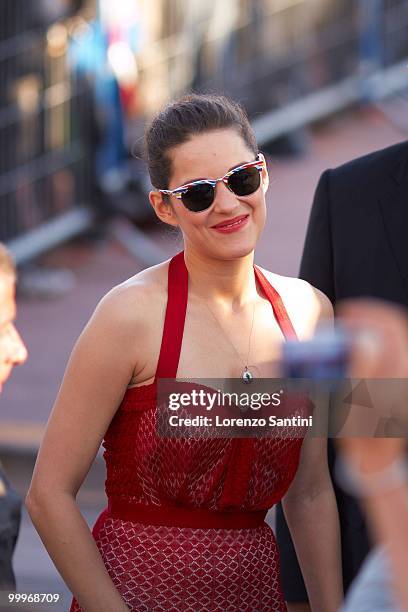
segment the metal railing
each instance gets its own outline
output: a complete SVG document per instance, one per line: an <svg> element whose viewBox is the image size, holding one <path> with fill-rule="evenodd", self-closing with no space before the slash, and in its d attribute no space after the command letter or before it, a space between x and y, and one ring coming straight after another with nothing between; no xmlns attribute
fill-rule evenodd
<svg viewBox="0 0 408 612"><path fill-rule="evenodd" d="M205 0L139 0L143 43L137 52L139 106L141 113L134 133L140 134L143 122L167 100L189 90L222 91L242 101L250 113L258 140L262 144L359 101L375 101L408 87L408 2L404 0ZM95 112L92 88L86 79L74 74L69 66L67 30L59 23L51 27L25 27L22 20L26 2L16 0L21 9L7 30L4 9L0 8L0 239L8 243L20 263L91 226L94 218L95 140L91 133Z"/></svg>
<svg viewBox="0 0 408 612"><path fill-rule="evenodd" d="M396 87L402 89L408 85L408 72L404 68L408 60L408 2L404 0L241 0L224 0L218 1L178 0L178 17L169 25L163 24L157 35L146 42L139 56L141 98L146 101L145 114L155 112L165 101L191 89L206 91L223 91L242 101L253 118L263 114L272 117L275 110L280 122L284 107L297 102L299 106L303 100L321 90L325 99L333 86L346 85L352 77L357 84L355 94L343 97L343 106L359 99L373 100L381 92L376 84L371 91L373 77L389 74L386 69L400 66L398 86L394 70L392 92ZM152 10L164 6L168 2L152 2ZM316 116L322 104L317 97L316 102ZM340 107L333 99L333 112ZM169 35L160 38L163 31Z"/></svg>
<svg viewBox="0 0 408 612"><path fill-rule="evenodd" d="M88 227L92 221L92 153L87 136L87 120L93 113L91 91L70 72L67 57L67 33L62 24L39 26L35 18L27 23L25 3L17 2L13 10L7 10L11 2L1 6L0 46L0 240L5 241L11 249L18 263L23 262Z"/></svg>

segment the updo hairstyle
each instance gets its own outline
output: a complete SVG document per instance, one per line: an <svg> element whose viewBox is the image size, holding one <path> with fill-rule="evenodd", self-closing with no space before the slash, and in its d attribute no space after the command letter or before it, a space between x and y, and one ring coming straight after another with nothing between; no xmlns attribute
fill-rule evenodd
<svg viewBox="0 0 408 612"><path fill-rule="evenodd" d="M218 95L212 95L190 94L168 104L153 119L146 129L144 141L144 153L152 185L158 189L168 189L172 170L170 157L168 153L171 148L184 143L195 135L221 129L232 128L242 137L245 143L255 156L259 153L255 137L246 112L240 104L224 96Z"/></svg>

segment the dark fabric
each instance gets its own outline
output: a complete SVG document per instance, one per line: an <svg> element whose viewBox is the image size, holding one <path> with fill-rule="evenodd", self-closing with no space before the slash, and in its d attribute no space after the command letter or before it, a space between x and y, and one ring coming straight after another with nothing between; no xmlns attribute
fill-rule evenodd
<svg viewBox="0 0 408 612"><path fill-rule="evenodd" d="M408 242L406 237L408 228L408 141L399 144L352 161L334 170L328 170L322 174L315 195L309 221L299 276L325 293L334 305L340 300L355 297L376 297L408 307ZM358 571L369 549L369 545L365 523L356 500L347 495L334 483L339 510L342 540L344 584L346 590ZM282 562L282 579L284 593L288 601L305 601L307 597L289 533L282 513L279 509L277 521L277 536ZM330 465L334 462L335 449L329 444Z"/></svg>
<svg viewBox="0 0 408 612"><path fill-rule="evenodd" d="M0 590L15 590L16 586L15 578L12 566L12 557L17 540L21 517L21 500L15 491L12 490L0 465L0 479L5 484L6 490L6 495L0 495Z"/></svg>
<svg viewBox="0 0 408 612"><path fill-rule="evenodd" d="M341 299L364 296L375 297L408 306L408 244L406 239L408 224L408 141L400 144L353 161L334 170L327 170L321 177L313 202L300 270L300 276L325 293L335 303Z"/></svg>
<svg viewBox="0 0 408 612"><path fill-rule="evenodd" d="M276 540L280 556L281 566L281 578L282 588L286 601L293 603L296 602L303 602L308 600L306 589L294 547L284 515L282 505L278 503L276 513Z"/></svg>

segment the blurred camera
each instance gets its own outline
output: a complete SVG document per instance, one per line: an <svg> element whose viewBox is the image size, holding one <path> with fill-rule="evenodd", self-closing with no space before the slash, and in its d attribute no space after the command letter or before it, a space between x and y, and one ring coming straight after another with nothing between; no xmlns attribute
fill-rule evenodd
<svg viewBox="0 0 408 612"><path fill-rule="evenodd" d="M346 377L347 369L351 348L352 339L345 329L339 325L335 327L321 327L312 339L305 341L289 341L283 344L282 367L282 374L283 378L312 379L316 380L325 379L342 379Z"/></svg>

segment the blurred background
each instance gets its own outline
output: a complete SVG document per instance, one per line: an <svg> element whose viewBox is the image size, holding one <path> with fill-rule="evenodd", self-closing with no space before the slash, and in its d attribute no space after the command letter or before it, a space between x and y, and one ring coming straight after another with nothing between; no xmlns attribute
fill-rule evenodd
<svg viewBox="0 0 408 612"><path fill-rule="evenodd" d="M257 262L281 274L297 275L313 192L322 171L355 157L408 138L408 0L169 0L2 0L0 7L0 240L8 244L19 266L18 325L30 352L27 364L12 376L0 400L0 456L19 493L25 493L39 444L71 347L102 295L113 286L146 267L168 258L180 249L179 238L153 218L147 199L150 183L140 154L145 123L166 101L188 91L224 92L241 101L248 111L262 151L266 154L272 181L268 194L269 217L257 254ZM19 591L65 593L64 610L68 605L68 595L25 514L15 561ZM104 504L104 467L100 456L79 497L86 519L92 522Z"/></svg>

